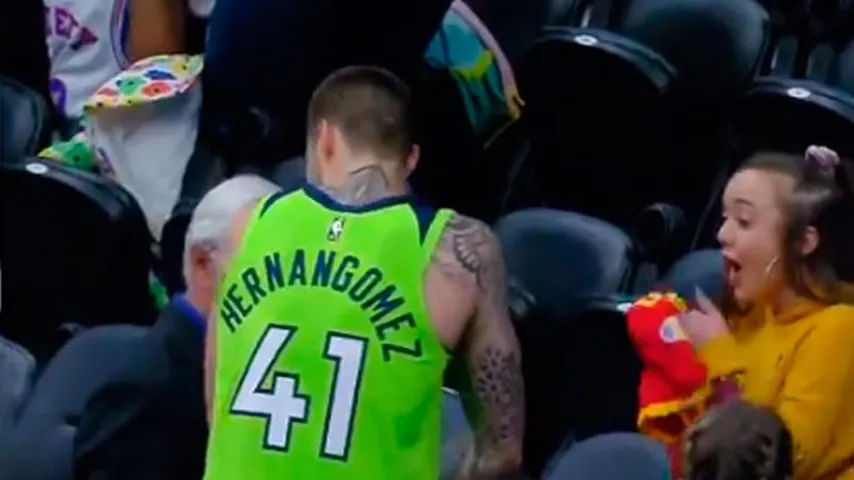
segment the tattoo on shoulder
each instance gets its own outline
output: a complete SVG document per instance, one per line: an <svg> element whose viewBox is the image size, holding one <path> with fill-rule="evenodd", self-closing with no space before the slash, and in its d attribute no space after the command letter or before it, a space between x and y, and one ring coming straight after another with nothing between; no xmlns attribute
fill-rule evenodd
<svg viewBox="0 0 854 480"><path fill-rule="evenodd" d="M488 226L478 220L460 215L454 214L447 225L441 247L446 255L446 262L450 261L454 266L475 277L478 287L485 289L489 287L489 274L503 275L503 271L495 272L496 268L503 267L494 263L500 262L500 254L496 239Z"/></svg>

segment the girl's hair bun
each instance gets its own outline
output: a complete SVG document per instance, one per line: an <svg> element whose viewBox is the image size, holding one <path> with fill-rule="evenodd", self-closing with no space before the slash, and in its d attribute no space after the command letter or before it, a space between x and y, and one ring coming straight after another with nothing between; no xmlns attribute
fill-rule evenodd
<svg viewBox="0 0 854 480"><path fill-rule="evenodd" d="M833 150L827 147L823 146L812 145L806 149L805 158L809 167L817 168L825 177L832 179L835 177L836 171L841 162L839 155Z"/></svg>

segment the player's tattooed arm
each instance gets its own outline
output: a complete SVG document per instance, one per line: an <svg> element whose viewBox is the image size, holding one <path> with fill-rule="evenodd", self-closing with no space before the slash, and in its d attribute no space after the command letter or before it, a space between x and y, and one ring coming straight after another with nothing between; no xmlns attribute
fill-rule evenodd
<svg viewBox="0 0 854 480"><path fill-rule="evenodd" d="M473 314L463 336L459 351L465 355L474 399L480 408L473 421L476 430L471 451L465 457L457 478L474 479L489 478L516 473L521 466L525 403L519 344L509 317L506 274L499 244L490 228L480 221L455 214L447 226L436 256L437 265L450 282L470 288L473 298Z"/></svg>

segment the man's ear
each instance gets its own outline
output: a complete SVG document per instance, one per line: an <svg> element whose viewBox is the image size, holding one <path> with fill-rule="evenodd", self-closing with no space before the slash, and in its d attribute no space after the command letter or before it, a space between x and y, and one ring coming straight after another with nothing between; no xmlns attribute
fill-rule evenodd
<svg viewBox="0 0 854 480"><path fill-rule="evenodd" d="M413 145L408 156L407 156L405 165L407 178L414 171L417 166L420 159L420 146L414 143Z"/></svg>
<svg viewBox="0 0 854 480"><path fill-rule="evenodd" d="M815 252L819 245L820 241L820 237L817 228L813 226L807 226L804 230L804 232L798 246L798 251L800 255L805 257Z"/></svg>
<svg viewBox="0 0 854 480"><path fill-rule="evenodd" d="M189 273L193 278L187 279L188 283L190 281L197 282L201 280L204 281L204 278L212 277L212 275L204 275L202 279L197 273L202 272L209 273L213 272L214 266L211 261L210 254L200 245L194 244L189 246L189 251L186 258L189 263Z"/></svg>

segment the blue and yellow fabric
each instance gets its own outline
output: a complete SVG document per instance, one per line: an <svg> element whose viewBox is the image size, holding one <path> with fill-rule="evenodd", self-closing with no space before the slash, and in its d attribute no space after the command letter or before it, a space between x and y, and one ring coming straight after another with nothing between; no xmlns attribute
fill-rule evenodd
<svg viewBox="0 0 854 480"><path fill-rule="evenodd" d="M461 1L455 1L443 20L441 27L428 46L424 59L431 67L448 71L453 77L459 90L472 131L487 146L505 129L519 118L524 104L519 95L512 69L503 54L499 45L476 15Z"/></svg>

